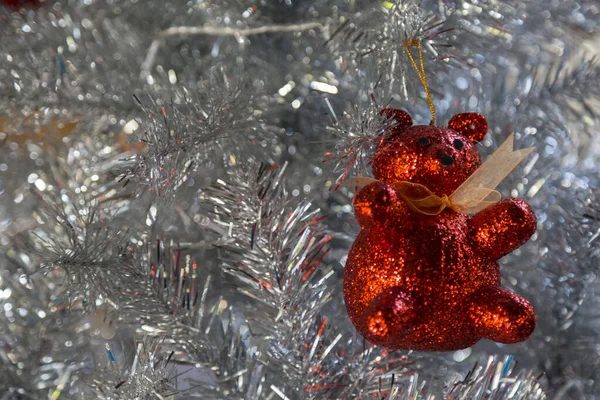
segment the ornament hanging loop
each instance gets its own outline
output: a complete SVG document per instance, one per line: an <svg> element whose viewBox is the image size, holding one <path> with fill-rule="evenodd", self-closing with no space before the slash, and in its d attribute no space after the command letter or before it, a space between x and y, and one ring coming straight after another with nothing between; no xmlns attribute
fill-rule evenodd
<svg viewBox="0 0 600 400"><path fill-rule="evenodd" d="M435 125L435 110L431 94L430 93L427 81L425 70L424 60L422 48L422 41L411 39L404 42L404 47L416 72L425 90L430 110L432 116L431 120L430 125ZM410 48L416 46L418 50L419 58L419 66L417 63L411 52Z"/></svg>

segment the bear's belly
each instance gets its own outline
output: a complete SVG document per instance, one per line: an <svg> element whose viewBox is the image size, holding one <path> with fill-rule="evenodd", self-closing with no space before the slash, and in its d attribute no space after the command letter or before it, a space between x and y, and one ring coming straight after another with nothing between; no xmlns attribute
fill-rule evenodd
<svg viewBox="0 0 600 400"><path fill-rule="evenodd" d="M405 283L410 289L425 304L451 306L460 304L464 299L470 296L477 290L492 283L499 283L499 278L497 263L483 258L478 253L468 238L466 230L466 225L457 227L450 224L443 225L425 226L421 229L416 230L402 243L397 242L390 250L398 252L398 247L406 248L403 266L396 266L398 274L402 274Z"/></svg>
<svg viewBox="0 0 600 400"><path fill-rule="evenodd" d="M437 341L451 348L440 348L439 351L468 347L470 343L453 343L452 336L460 330L469 329L460 322L468 317L462 315L465 304L473 293L481 287L499 283L498 263L478 257L466 235L466 221L460 220L453 225L451 221L432 220L432 224L422 224L408 236L390 234L389 228L375 227L360 232L349 254L344 275L344 294L349 315L357 327L364 324L364 314L371 301L388 288L400 288L413 298L422 319L418 326L406 338L406 343L416 350L422 345L432 349Z"/></svg>

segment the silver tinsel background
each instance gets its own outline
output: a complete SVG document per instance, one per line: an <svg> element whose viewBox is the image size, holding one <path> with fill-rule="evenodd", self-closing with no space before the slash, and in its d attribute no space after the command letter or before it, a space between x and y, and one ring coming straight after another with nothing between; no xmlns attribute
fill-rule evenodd
<svg viewBox="0 0 600 400"><path fill-rule="evenodd" d="M0 8L0 399L461 399L600 399L600 284L597 280L600 243L600 208L594 192L600 185L600 64L600 3L596 0L400 0L384 2L367 0L50 0ZM485 157L513 130L521 147L536 146L536 154L502 184L503 194L522 197L532 204L538 216L538 233L524 246L502 260L503 284L533 302L539 323L531 339L509 347L484 340L470 349L449 353L392 352L367 344L350 324L343 305L341 279L346 255L359 228L352 214L352 192L337 184L348 174L370 174L367 166L375 138L387 127L377 111L387 104L408 110L418 124L430 121L424 92L402 46L405 39L421 40L439 126L461 111L483 112L491 130L479 148Z"/></svg>

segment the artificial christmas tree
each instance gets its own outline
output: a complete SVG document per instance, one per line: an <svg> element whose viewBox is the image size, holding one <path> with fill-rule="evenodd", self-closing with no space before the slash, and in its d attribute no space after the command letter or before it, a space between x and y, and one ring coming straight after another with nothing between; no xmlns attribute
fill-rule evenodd
<svg viewBox="0 0 600 400"><path fill-rule="evenodd" d="M592 192L598 185L598 70L596 64L599 6L593 1L359 1L215 1L55 0L34 5L2 8L0 12L0 272L0 389L4 398L103 399L213 398L218 399L475 398L567 399L594 398L598 392L597 320L597 204ZM536 152L497 189L506 197L522 197L536 211L537 231L526 244L500 260L504 287L529 300L537 312L536 330L521 344L500 345L485 340L467 349L443 353L395 351L371 344L356 331L347 315L342 293L342 276L350 248L360 228L353 215L354 188L344 184L353 176L367 176L383 134L398 124L380 113L383 108L406 108L418 126L431 122L430 102L441 122L458 113L477 112L485 116L491 129L477 147L484 160L514 131L519 148L536 147ZM409 52L415 46L423 50L419 59Z"/></svg>

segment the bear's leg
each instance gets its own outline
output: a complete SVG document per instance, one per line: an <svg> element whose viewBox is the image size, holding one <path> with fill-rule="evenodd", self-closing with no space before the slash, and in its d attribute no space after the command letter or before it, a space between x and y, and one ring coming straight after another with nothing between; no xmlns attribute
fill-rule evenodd
<svg viewBox="0 0 600 400"><path fill-rule="evenodd" d="M520 342L528 338L534 330L536 317L532 306L527 300L510 291L497 287L485 287L476 292L469 302L467 310L475 332L483 337L504 344Z"/></svg>
<svg viewBox="0 0 600 400"><path fill-rule="evenodd" d="M416 325L417 315L415 308L414 299L405 291L398 287L393 287L385 290L373 299L365 311L364 316L364 321L367 327L369 334L368 340L372 341L378 344L383 344L390 340L396 339L407 334Z"/></svg>

